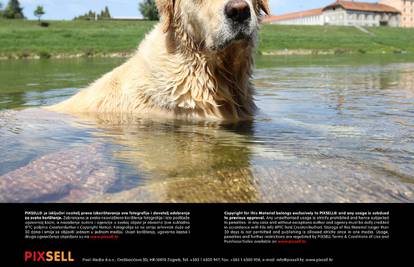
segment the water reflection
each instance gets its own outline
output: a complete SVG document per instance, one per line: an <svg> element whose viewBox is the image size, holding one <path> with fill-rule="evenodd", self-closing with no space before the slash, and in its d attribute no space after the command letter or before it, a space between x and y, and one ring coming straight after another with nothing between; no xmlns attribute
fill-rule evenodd
<svg viewBox="0 0 414 267"><path fill-rule="evenodd" d="M109 138L110 142L122 146L122 149L115 151L113 157L135 167L138 172L146 172L146 178L143 187L156 194L150 198L158 202L254 202L259 200L253 182L250 166L250 160L251 154L249 146L243 145L250 142L254 132L252 123L247 123L227 125L212 123L173 121L158 121L138 118L130 116L107 115L89 116L86 120L92 120L99 128L104 129L99 135ZM132 194L138 194L135 190ZM135 198L138 202L140 198Z"/></svg>

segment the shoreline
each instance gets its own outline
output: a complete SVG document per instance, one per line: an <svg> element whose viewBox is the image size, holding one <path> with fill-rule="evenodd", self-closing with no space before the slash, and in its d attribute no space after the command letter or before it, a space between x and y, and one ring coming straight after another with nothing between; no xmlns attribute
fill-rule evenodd
<svg viewBox="0 0 414 267"><path fill-rule="evenodd" d="M133 56L135 52L115 52L113 53L99 53L95 54L77 53L70 53L44 54L29 54L31 53L25 54L13 53L6 55L0 55L0 61L11 60L33 60L64 59L68 59L91 58L128 58Z"/></svg>
<svg viewBox="0 0 414 267"><path fill-rule="evenodd" d="M89 54L91 53L57 53L53 54L43 53L13 53L0 55L0 61L11 60L37 60L60 59L70 59L93 58L128 58L132 57L135 53L135 51L130 51L126 52L100 53ZM263 56L316 56L339 55L399 55L404 54L409 55L413 54L406 51L397 51L389 52L383 51L379 53L369 53L358 51L349 50L337 48L333 48L331 49L284 49L265 51L258 51L257 54Z"/></svg>

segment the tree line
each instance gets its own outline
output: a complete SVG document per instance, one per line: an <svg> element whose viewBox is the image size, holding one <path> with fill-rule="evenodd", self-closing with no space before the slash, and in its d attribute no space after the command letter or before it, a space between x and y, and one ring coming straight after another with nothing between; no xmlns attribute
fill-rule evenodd
<svg viewBox="0 0 414 267"><path fill-rule="evenodd" d="M74 20L101 20L110 19L112 18L108 7L106 5L104 9L99 13L95 12L91 10L88 12L82 15L75 17Z"/></svg>
<svg viewBox="0 0 414 267"><path fill-rule="evenodd" d="M24 19L26 18L24 14L19 0L9 0L8 4L4 7L1 1L0 4L0 17L8 19ZM152 20L158 20L159 16L157 8L154 0L144 0L139 3L139 10L145 19ZM91 10L84 14L74 18L75 19L91 20L110 19L111 15L108 7L104 7L106 8L99 13L97 13ZM42 16L46 13L43 6L37 6L33 14L40 20Z"/></svg>
<svg viewBox="0 0 414 267"><path fill-rule="evenodd" d="M139 3L138 8L143 17L148 20L158 20L159 16L157 8L154 0L144 0ZM104 7L106 8L100 12L102 13L97 13L91 10L88 12L84 14L74 18L76 20L93 20L110 19L112 18L108 7Z"/></svg>

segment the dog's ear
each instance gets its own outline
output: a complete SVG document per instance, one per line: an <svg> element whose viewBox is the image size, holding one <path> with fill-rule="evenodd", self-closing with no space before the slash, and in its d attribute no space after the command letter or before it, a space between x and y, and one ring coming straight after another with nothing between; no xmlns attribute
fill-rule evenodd
<svg viewBox="0 0 414 267"><path fill-rule="evenodd" d="M269 4L269 0L258 0L259 9L261 9L266 15L270 15L271 14Z"/></svg>
<svg viewBox="0 0 414 267"><path fill-rule="evenodd" d="M174 8L175 0L156 0L156 5L158 9L161 21L163 26L162 27L164 32L167 32L170 28L173 22L174 16Z"/></svg>

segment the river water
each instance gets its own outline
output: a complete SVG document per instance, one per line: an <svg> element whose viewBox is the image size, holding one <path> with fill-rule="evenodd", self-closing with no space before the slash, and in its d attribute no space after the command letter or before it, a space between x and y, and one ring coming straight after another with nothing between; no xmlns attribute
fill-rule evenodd
<svg viewBox="0 0 414 267"><path fill-rule="evenodd" d="M150 120L135 117L99 116L82 118L46 112L39 108L66 99L107 71L122 63L123 59L22 61L0 61L0 202L414 202L414 61L395 56L391 58L379 57L289 57L285 58L259 57L254 79L257 90L256 98L260 111L253 122L228 125L213 123Z"/></svg>

